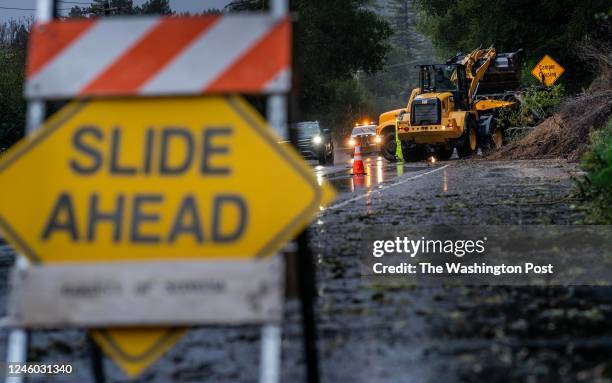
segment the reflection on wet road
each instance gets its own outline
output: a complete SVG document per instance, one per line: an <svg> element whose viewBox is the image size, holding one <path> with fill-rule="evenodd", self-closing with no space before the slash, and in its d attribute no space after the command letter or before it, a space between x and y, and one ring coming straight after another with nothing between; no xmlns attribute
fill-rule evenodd
<svg viewBox="0 0 612 383"><path fill-rule="evenodd" d="M317 261L317 306L322 382L354 383L429 382L608 382L612 367L609 356L612 332L608 323L611 313L610 303L611 289L576 288L451 286L429 287L394 279L388 283L372 283L362 278L370 247L369 238L387 239L388 228L408 233L422 225L491 225L546 224L567 225L580 220L581 214L572 207L570 198L573 188L571 178L577 165L553 161L498 162L478 159L453 161L398 164L372 158L364 163L368 175L357 181L352 177L349 159L338 165L314 170L324 180L329 180L339 193L336 201L321 213L311 229L311 245ZM285 365L287 381L302 381L297 367Z"/></svg>
<svg viewBox="0 0 612 383"><path fill-rule="evenodd" d="M314 171L320 183L325 179L332 184L338 193L348 193L363 192L364 188L369 189L377 187L390 182L401 176L406 172L416 172L433 168L425 163L408 163L404 164L398 163L390 163L381 157L368 157L363 160L366 174L362 176L351 176L352 160L348 162L331 166L315 166Z"/></svg>
<svg viewBox="0 0 612 383"><path fill-rule="evenodd" d="M380 190L396 183L402 179L406 178L410 179L415 176L428 174L433 171L441 170L447 166L443 163L438 162L434 164L426 162L414 163L391 163L379 156L367 157L363 159L366 174L362 176L355 176L351 174L353 160L349 159L331 166L315 166L314 170L318 183L322 184L324 179L334 187L338 194L335 203L329 208L334 208L339 204L343 205L354 200L366 198L366 206L369 205L368 201L371 197L373 191Z"/></svg>

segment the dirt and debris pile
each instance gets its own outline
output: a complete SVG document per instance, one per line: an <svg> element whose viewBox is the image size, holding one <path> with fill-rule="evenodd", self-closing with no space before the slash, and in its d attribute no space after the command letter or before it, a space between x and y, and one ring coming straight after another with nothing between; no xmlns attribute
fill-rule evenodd
<svg viewBox="0 0 612 383"><path fill-rule="evenodd" d="M522 138L513 142L490 155L489 159L523 159L546 158L565 158L571 161L577 161L586 150L588 146L590 132L604 126L610 117L612 110L612 90L608 88L603 90L591 88L586 92L563 103L559 108L558 112L545 120Z"/></svg>

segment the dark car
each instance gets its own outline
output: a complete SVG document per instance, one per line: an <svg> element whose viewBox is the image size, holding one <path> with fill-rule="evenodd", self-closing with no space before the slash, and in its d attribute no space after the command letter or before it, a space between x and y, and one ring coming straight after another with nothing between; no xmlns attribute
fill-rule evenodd
<svg viewBox="0 0 612 383"><path fill-rule="evenodd" d="M334 149L331 137L331 131L321 127L318 121L310 121L308 122L300 122L296 124L296 128L298 137L298 151L307 159L311 159L318 160L320 165L333 164L334 160Z"/></svg>

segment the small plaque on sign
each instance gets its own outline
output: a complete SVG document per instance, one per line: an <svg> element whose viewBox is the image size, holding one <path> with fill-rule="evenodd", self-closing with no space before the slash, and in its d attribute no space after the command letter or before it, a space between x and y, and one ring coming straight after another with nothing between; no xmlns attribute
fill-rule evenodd
<svg viewBox="0 0 612 383"><path fill-rule="evenodd" d="M24 327L62 327L71 326L82 327L178 325L213 324L272 323L281 321L283 292L283 272L280 256L255 260L237 260L148 262L42 265L16 271L13 278L10 313L12 323Z"/></svg>

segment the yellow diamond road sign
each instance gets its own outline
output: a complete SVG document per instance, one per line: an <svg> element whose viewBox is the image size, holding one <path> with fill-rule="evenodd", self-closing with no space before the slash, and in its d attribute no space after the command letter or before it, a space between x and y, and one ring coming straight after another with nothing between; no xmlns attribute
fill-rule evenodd
<svg viewBox="0 0 612 383"><path fill-rule="evenodd" d="M155 328L143 327L141 328L121 328L94 330L91 334L96 343L100 346L102 350L114 360L123 370L128 376L133 377L138 376L141 372L154 363L177 342L178 342L187 330L178 328Z"/></svg>
<svg viewBox="0 0 612 383"><path fill-rule="evenodd" d="M71 103L50 119L36 135L25 140L7 153L0 163L0 184L9 186L0 189L0 227L10 242L35 263L176 260L228 257L236 259L270 255L301 230L334 195L326 184L321 187L310 169L294 150L278 144L277 139L260 115L240 97L215 97L160 99L109 99ZM160 328L128 329L95 330L93 336L103 349L131 375L135 375L152 363L180 338L182 330Z"/></svg>
<svg viewBox="0 0 612 383"><path fill-rule="evenodd" d="M0 166L0 184L11 186L0 190L0 220L7 235L19 249L33 261L48 262L86 262L140 260L166 260L174 258L245 257L271 254L307 224L323 202L323 193L310 169L293 151L278 144L265 123L250 106L239 98L210 98L162 100L103 100L72 104L50 120L38 135L9 153Z"/></svg>
<svg viewBox="0 0 612 383"><path fill-rule="evenodd" d="M538 81L543 82L546 86L550 86L554 84L557 80L564 72L564 68L551 57L549 55L545 55L536 66L532 69L531 73Z"/></svg>

